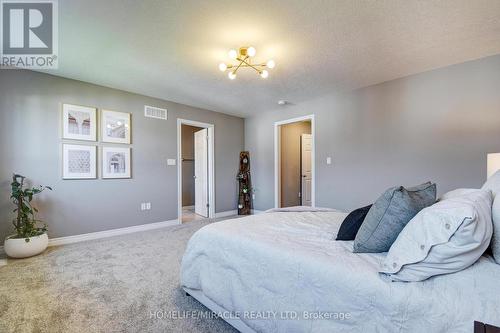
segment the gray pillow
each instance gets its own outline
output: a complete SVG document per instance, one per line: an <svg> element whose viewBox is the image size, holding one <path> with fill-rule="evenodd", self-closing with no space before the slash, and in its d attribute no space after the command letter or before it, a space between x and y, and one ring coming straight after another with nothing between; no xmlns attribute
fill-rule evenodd
<svg viewBox="0 0 500 333"><path fill-rule="evenodd" d="M412 188L396 187L388 189L372 206L360 228L355 238L353 252L358 253L374 253L387 252L407 223L421 210L436 203L436 184L429 182Z"/></svg>

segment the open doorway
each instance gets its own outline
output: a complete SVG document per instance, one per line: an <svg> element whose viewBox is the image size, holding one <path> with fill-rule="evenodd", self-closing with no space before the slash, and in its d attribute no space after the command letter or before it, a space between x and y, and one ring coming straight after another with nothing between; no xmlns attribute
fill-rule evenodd
<svg viewBox="0 0 500 333"><path fill-rule="evenodd" d="M184 120L179 119L178 128L178 155L179 167L178 165L179 189L179 207L178 218L180 223L188 222L201 219L213 217L213 152L213 125Z"/></svg>
<svg viewBox="0 0 500 333"><path fill-rule="evenodd" d="M310 206L315 206L314 185L314 116L306 116L287 120L275 123L275 207Z"/></svg>

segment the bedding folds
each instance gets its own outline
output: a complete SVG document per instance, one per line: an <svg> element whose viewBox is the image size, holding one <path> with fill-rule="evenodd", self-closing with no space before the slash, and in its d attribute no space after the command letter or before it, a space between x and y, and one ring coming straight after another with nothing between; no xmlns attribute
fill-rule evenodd
<svg viewBox="0 0 500 333"><path fill-rule="evenodd" d="M181 266L181 285L186 288L198 290L221 307L236 314L242 321L257 332L471 332L474 320L500 326L500 300L498 289L500 278L500 269L491 257L481 257L475 264L460 272L431 278L423 282L408 283L390 282L380 277L378 271L386 254L353 254L353 241L334 241L345 212L278 212L262 214L210 224L194 234L188 244Z"/></svg>

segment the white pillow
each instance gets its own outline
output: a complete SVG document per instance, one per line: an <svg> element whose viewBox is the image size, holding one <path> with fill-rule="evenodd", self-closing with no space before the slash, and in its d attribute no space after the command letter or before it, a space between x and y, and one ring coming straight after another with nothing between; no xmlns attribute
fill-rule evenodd
<svg viewBox="0 0 500 333"><path fill-rule="evenodd" d="M496 196L500 191L500 171L498 171L489 178L483 186L482 189L487 190L491 190L493 194L494 201L493 202L492 210L493 230L493 234L491 242L491 247L494 259L500 265L500 196Z"/></svg>
<svg viewBox="0 0 500 333"><path fill-rule="evenodd" d="M463 194L468 194L472 192L476 191L479 189L460 188L448 192L444 194L440 197L438 201L441 201L455 197L465 195Z"/></svg>
<svg viewBox="0 0 500 333"><path fill-rule="evenodd" d="M382 265L380 272L386 275L393 281L422 281L433 276L456 272L464 269L473 264L484 252L488 248L492 233L491 209L492 203L492 193L488 190L476 190L476 191L442 201L422 210L407 224L391 247Z"/></svg>

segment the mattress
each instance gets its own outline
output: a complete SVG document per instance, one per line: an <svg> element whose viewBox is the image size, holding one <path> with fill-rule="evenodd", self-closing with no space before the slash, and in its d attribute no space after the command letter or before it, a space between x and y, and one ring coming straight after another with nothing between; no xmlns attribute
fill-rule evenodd
<svg viewBox="0 0 500 333"><path fill-rule="evenodd" d="M500 268L490 256L484 256L472 266L462 272L434 277L424 282L407 283L386 281L378 272L379 266L386 254L353 254L351 241L335 241L336 234L346 214L338 212L272 212L210 224L197 231L190 240L182 261L181 274L181 287L199 291L220 307L232 313L249 327L258 332L472 332L474 320L500 326Z"/></svg>

